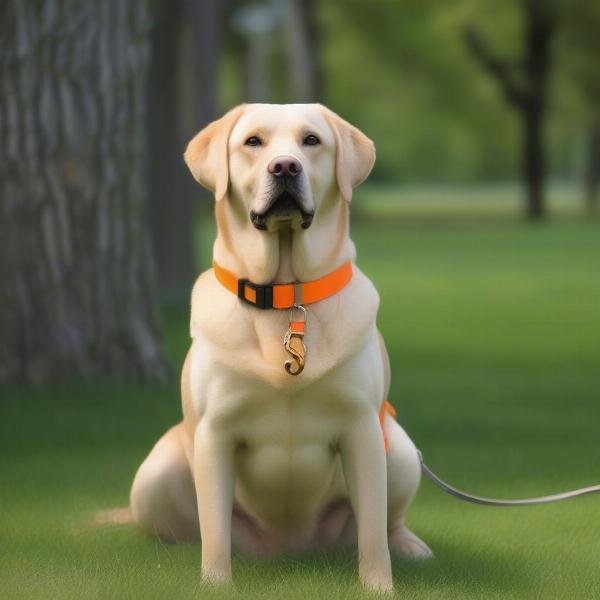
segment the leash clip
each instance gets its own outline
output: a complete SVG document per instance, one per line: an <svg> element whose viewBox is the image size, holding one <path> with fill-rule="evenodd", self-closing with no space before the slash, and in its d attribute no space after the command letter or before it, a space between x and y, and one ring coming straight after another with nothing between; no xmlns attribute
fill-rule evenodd
<svg viewBox="0 0 600 600"><path fill-rule="evenodd" d="M284 366L287 373L295 376L300 374L304 368L307 350L303 340L305 331L305 326L307 318L307 313L305 307L300 304L294 304L289 313L289 327L284 336L283 342L285 350L290 354L292 358L285 361ZM301 316L301 320L296 320L294 311L298 311Z"/></svg>

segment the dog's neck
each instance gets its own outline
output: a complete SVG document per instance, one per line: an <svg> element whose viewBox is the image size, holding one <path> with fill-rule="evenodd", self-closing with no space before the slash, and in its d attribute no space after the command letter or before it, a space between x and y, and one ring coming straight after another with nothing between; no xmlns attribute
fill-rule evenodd
<svg viewBox="0 0 600 600"><path fill-rule="evenodd" d="M354 244L349 237L349 208L346 202L338 198L333 198L321 206L308 230L294 230L284 228L274 232L260 231L253 227L245 210L238 208L226 199L216 204L217 237L213 249L213 258L221 266L235 273L238 278L246 278L255 283L262 284L277 282L308 281L320 278L334 270L346 261L355 259L356 253Z"/></svg>

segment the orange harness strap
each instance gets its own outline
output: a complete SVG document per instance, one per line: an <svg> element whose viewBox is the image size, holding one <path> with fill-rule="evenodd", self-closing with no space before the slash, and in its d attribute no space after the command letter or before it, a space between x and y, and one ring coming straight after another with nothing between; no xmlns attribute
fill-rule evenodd
<svg viewBox="0 0 600 600"><path fill-rule="evenodd" d="M386 399L383 402L380 409L379 416L384 442L384 446L386 454L389 452L389 447L388 440L384 425L385 417L386 413L389 413L394 419L397 415L397 412L393 405Z"/></svg>
<svg viewBox="0 0 600 600"><path fill-rule="evenodd" d="M232 273L213 261L213 267L216 278L223 286L244 301L258 308L265 309L282 309L291 308L296 305L305 305L317 302L338 293L350 282L353 273L351 261L348 261L332 272L314 281L283 284L255 284L246 279L239 279Z"/></svg>

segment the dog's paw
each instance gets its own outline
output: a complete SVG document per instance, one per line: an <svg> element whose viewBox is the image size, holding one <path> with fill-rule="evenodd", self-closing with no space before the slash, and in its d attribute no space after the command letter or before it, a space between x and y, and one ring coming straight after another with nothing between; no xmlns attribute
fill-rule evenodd
<svg viewBox="0 0 600 600"><path fill-rule="evenodd" d="M220 568L210 568L202 567L202 580L204 584L216 587L229 586L232 582L231 569L230 567Z"/></svg>
<svg viewBox="0 0 600 600"><path fill-rule="evenodd" d="M384 594L393 592L392 570L389 549L384 546L381 548L372 550L368 552L359 552L359 576L362 583L366 588L373 592Z"/></svg>
<svg viewBox="0 0 600 600"><path fill-rule="evenodd" d="M391 567L379 570L369 570L363 569L360 573L360 578L361 582L365 588L372 592L380 594L393 594L393 583L391 571Z"/></svg>
<svg viewBox="0 0 600 600"><path fill-rule="evenodd" d="M361 581L363 585L368 591L372 593L377 594L384 596L392 596L394 592L393 583L391 578L387 579L380 579L374 580L362 579Z"/></svg>
<svg viewBox="0 0 600 600"><path fill-rule="evenodd" d="M433 553L426 543L424 542L404 525L400 525L393 530L389 536L389 547L392 552L413 560L425 560L433 557Z"/></svg>

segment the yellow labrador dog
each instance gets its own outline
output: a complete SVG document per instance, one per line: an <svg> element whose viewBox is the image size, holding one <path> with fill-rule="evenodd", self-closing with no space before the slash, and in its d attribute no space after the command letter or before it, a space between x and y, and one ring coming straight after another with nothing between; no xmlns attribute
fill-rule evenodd
<svg viewBox="0 0 600 600"><path fill-rule="evenodd" d="M404 525L404 516L420 482L420 465L415 447L396 419L382 410L390 385L388 356L375 322L379 299L372 283L355 265L355 247L349 236L349 205L353 188L367 178L376 157L373 143L356 128L320 104L288 105L250 104L238 106L197 134L188 145L184 158L196 180L215 193L218 231L214 247L214 268L202 273L193 287L191 309L191 346L182 371L183 420L158 441L137 472L131 491L131 511L137 524L167 540L202 539L202 577L213 582L231 581L231 548L254 555L358 543L360 579L369 587L383 592L392 589L390 550L417 558L431 555L429 548Z"/></svg>

